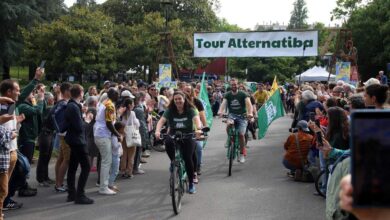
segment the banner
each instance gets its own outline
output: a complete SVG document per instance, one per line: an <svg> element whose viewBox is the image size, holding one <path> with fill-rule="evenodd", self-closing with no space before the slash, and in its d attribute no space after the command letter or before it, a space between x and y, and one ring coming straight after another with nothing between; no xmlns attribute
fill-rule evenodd
<svg viewBox="0 0 390 220"><path fill-rule="evenodd" d="M351 63L349 62L337 62L336 65L336 81L341 80L347 83L351 82L350 81L351 69Z"/></svg>
<svg viewBox="0 0 390 220"><path fill-rule="evenodd" d="M282 102L280 95L280 91L278 88L274 93L260 109L258 112L258 125L259 129L258 134L258 138L260 139L264 137L267 131L270 124L275 120L280 117L284 116L284 110Z"/></svg>
<svg viewBox="0 0 390 220"><path fill-rule="evenodd" d="M194 33L194 57L293 57L314 56L318 56L318 31L275 31L273 32L251 32L231 33L227 32L215 33Z"/></svg>
<svg viewBox="0 0 390 220"><path fill-rule="evenodd" d="M177 81L167 81L169 82L165 82L161 83L162 82L157 83L157 89L160 90L160 88L164 87L176 89L177 87Z"/></svg>
<svg viewBox="0 0 390 220"><path fill-rule="evenodd" d="M205 80L204 82L205 74L204 72L202 78L200 92L198 97L201 102L202 102L204 109L208 126L209 127L211 128L213 119L213 114L207 91L206 84Z"/></svg>
<svg viewBox="0 0 390 220"><path fill-rule="evenodd" d="M171 64L159 64L159 82L162 83L171 82L172 68Z"/></svg>

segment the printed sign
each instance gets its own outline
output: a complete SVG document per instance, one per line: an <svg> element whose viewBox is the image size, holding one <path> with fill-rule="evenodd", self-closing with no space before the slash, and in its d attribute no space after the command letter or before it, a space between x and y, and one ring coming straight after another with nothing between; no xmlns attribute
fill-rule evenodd
<svg viewBox="0 0 390 220"><path fill-rule="evenodd" d="M280 31L278 32L253 32L231 33L227 32L215 33L194 33L194 56L197 57L280 57L293 56L297 57L308 56L318 56L318 31Z"/></svg>

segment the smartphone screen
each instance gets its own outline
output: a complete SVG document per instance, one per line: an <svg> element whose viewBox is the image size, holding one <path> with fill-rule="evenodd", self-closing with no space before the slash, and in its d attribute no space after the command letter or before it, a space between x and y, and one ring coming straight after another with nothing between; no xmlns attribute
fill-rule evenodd
<svg viewBox="0 0 390 220"><path fill-rule="evenodd" d="M352 166L353 204L356 207L390 207L390 171L389 173L390 163L390 111L382 110L362 110L354 112L351 116L351 134Z"/></svg>
<svg viewBox="0 0 390 220"><path fill-rule="evenodd" d="M10 115L13 115L15 113L15 109L16 105L14 104L10 104L12 105L9 105L7 113Z"/></svg>
<svg viewBox="0 0 390 220"><path fill-rule="evenodd" d="M0 105L0 115L8 114L9 105L5 105L4 104Z"/></svg>
<svg viewBox="0 0 390 220"><path fill-rule="evenodd" d="M46 67L45 66L46 60L42 60L39 67L42 68Z"/></svg>

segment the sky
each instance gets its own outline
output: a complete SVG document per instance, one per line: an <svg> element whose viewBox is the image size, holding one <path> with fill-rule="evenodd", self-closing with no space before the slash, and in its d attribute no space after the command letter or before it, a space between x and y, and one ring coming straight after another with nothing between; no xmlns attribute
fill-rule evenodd
<svg viewBox="0 0 390 220"><path fill-rule="evenodd" d="M237 24L239 27L247 29L254 29L256 24L264 24L277 23L287 25L289 21L293 7L293 2L296 0L220 0L220 9L216 13L218 17L227 19L230 24ZM330 13L336 6L336 0L305 0L308 11L308 23L311 24L315 22L319 22L323 23L327 26L334 26L336 22L330 22ZM70 6L77 0L65 0L66 6ZM97 3L101 3L106 0L97 0Z"/></svg>

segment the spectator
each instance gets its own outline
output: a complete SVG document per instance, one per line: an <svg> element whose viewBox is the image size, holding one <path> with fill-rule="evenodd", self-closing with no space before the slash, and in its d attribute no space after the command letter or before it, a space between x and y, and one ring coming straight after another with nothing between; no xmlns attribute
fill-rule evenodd
<svg viewBox="0 0 390 220"><path fill-rule="evenodd" d="M380 71L379 72L379 79L381 84L384 85L388 85L388 79L386 75L384 75L384 71L382 70Z"/></svg>
<svg viewBox="0 0 390 220"><path fill-rule="evenodd" d="M10 176L9 174L9 170L12 169L11 165L10 150L9 152L10 142L17 138L17 133L8 129L3 126L3 124L9 122L7 121L13 120L15 116L6 114L0 116L0 220L3 220L3 204L4 200L7 195L8 191L8 184ZM0 99L1 104L6 105L10 104L14 100L2 97ZM12 166L16 165L13 162Z"/></svg>
<svg viewBox="0 0 390 220"><path fill-rule="evenodd" d="M84 94L83 87L78 84L74 84L70 90L71 98L67 104L64 117L65 121L62 132L66 131L65 141L70 146L70 154L69 167L67 175L68 193L67 202L73 202L76 204L92 204L95 202L86 196L84 188L87 182L90 170L90 165L88 155L88 150L86 141L85 128L83 122L81 101ZM80 164L81 172L78 180L77 191L75 185L75 179L77 168Z"/></svg>
<svg viewBox="0 0 390 220"><path fill-rule="evenodd" d="M44 69L37 68L35 74L34 79L20 92L19 84L12 80L3 80L0 85L0 92L2 97L6 97L14 101L17 105L26 99L33 90L40 80L44 73ZM9 179L8 188L8 192L7 196L4 200L2 208L5 210L16 209L21 208L23 204L12 200L11 197L13 197L16 191L19 187L12 177L13 171L16 163L17 157L17 139L13 139L9 142L10 160L10 166L7 173ZM25 117L22 113L21 115L17 116L2 125L7 129L16 131L18 123L23 121ZM30 189L27 191L36 191L31 189ZM14 111L12 115L15 115L15 111Z"/></svg>
<svg viewBox="0 0 390 220"><path fill-rule="evenodd" d="M364 95L365 106L375 106L376 109L384 109L384 106L387 99L387 95L388 87L387 85L373 84L374 85L367 86Z"/></svg>
<svg viewBox="0 0 390 220"><path fill-rule="evenodd" d="M67 191L63 184L65 175L67 171L69 163L70 155L70 149L68 144L64 141L65 134L60 131L56 129L56 135L59 140L60 145L60 149L59 153L55 167L56 180L55 191L61 193L65 192ZM68 100L71 98L70 89L71 91L72 84L66 82L61 84L60 88L61 94L62 99L57 102L52 111L55 123L60 124L64 124L64 119L63 117L64 113L64 109L66 108Z"/></svg>
<svg viewBox="0 0 390 220"><path fill-rule="evenodd" d="M311 112L315 113L317 108L322 111L324 111L324 108L322 104L316 100L317 98L312 91L308 90L307 90L302 93L302 100L304 104L304 108L302 114L299 118L301 120L309 121L309 116Z"/></svg>
<svg viewBox="0 0 390 220"><path fill-rule="evenodd" d="M45 93L45 100L47 104L43 112L42 116L43 122L41 131L38 138L39 154L38 164L36 169L37 175L36 173L36 178L40 185L40 186L49 187L50 185L55 183L55 181L49 178L49 170L48 168L53 148L54 131L50 123L51 122L50 117L51 117L50 112L53 107L54 101L54 96L50 93Z"/></svg>
<svg viewBox="0 0 390 220"><path fill-rule="evenodd" d="M268 93L264 88L264 84L260 83L258 83L257 87L257 91L253 94L253 98L254 97L256 101L257 109L261 109L259 108L266 102L269 97Z"/></svg>
<svg viewBox="0 0 390 220"><path fill-rule="evenodd" d="M158 98L158 114L161 116L165 111L168 107L170 102L167 96L168 96L168 89L170 89L166 87L162 87L161 86L160 91Z"/></svg>
<svg viewBox="0 0 390 220"><path fill-rule="evenodd" d="M111 139L112 149L112 165L111 165L109 181L108 187L115 192L119 192L119 188L115 185L115 181L119 172L120 157L123 155L123 151L121 142L119 142L117 137L113 134ZM124 137L125 135L125 131L124 133L125 128L125 124L121 122L116 122L114 126L117 131Z"/></svg>
<svg viewBox="0 0 390 220"><path fill-rule="evenodd" d="M136 151L136 147L134 146L130 146L126 143L126 139L124 138L123 142L122 140L123 155L120 162L120 171L122 175L122 178L133 178L133 173L134 159ZM126 125L133 125L135 128L139 129L140 124L133 110L134 106L134 103L132 99L128 99L124 102L123 106L126 107L126 111L124 113L121 117L121 121Z"/></svg>
<svg viewBox="0 0 390 220"><path fill-rule="evenodd" d="M307 162L306 158L309 152L313 140L313 136L309 134L310 131L308 127L308 122L302 120L297 123L298 132L296 137L295 135L296 134L291 134L286 141L284 145L285 153L283 160L283 164L286 168L290 170L289 175L294 176L296 169L302 169L302 164L301 160ZM299 142L301 155L300 152L299 154L296 138L297 136Z"/></svg>
<svg viewBox="0 0 390 220"><path fill-rule="evenodd" d="M115 128L114 124L116 120L116 114L115 103L118 99L119 95L118 91L113 88L110 88L107 93L108 99L101 103L98 107L96 119L96 122L94 126L94 132L95 142L99 150L102 160L101 159L100 182L100 186L99 193L105 195L114 195L117 193L112 190L108 188L109 174L110 169L112 161L112 155L111 136L114 135L121 141L122 137Z"/></svg>
<svg viewBox="0 0 390 220"><path fill-rule="evenodd" d="M139 120L140 124L139 130L141 135L142 145L142 147L138 147L136 148L136 152L134 160L134 163L133 174L143 174L146 172L141 169L140 170L141 155L142 149L146 147L147 141L147 137L148 133L146 120L145 111L145 107L143 104L145 100L145 94L144 92L140 92L136 95L135 102L135 106L134 111L137 119Z"/></svg>
<svg viewBox="0 0 390 220"><path fill-rule="evenodd" d="M366 88L371 85L376 84L381 84L379 80L375 78L371 78L369 79L365 82L363 83L365 88Z"/></svg>

